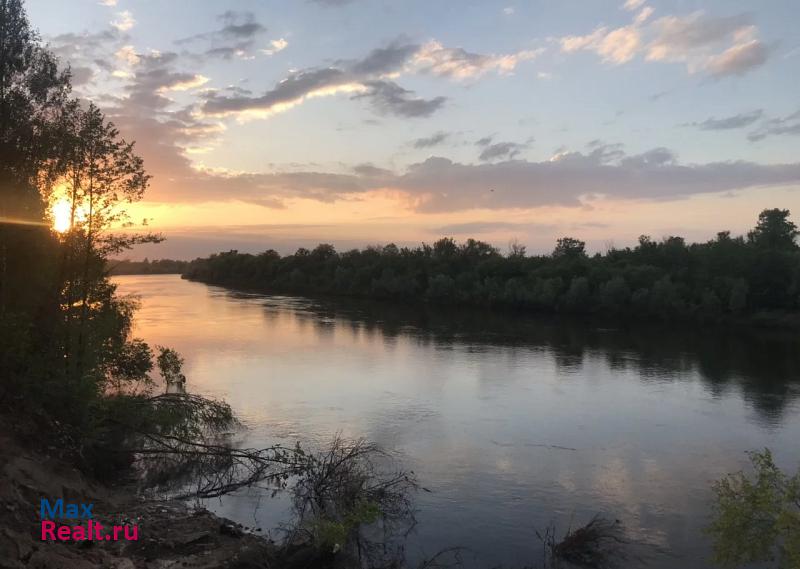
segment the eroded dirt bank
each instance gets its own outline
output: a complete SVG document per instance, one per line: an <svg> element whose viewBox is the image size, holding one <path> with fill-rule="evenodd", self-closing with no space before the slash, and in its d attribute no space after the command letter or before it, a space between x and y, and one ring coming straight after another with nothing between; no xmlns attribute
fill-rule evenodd
<svg viewBox="0 0 800 569"><path fill-rule="evenodd" d="M252 569L286 564L275 545L232 522L218 517L205 510L194 511L180 502L144 502L131 491L110 488L89 480L65 461L56 457L57 450L30 450L22 446L17 438L0 429L0 568L63 569L165 569L174 567ZM138 524L138 540L53 542L41 540L40 501L43 497L53 502L59 498L72 503L93 503L93 520L106 526Z"/></svg>

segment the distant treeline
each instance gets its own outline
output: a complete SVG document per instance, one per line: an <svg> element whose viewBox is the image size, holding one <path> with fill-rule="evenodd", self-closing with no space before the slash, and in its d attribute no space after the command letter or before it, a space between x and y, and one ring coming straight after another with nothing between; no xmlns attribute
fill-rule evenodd
<svg viewBox="0 0 800 569"><path fill-rule="evenodd" d="M187 261L165 259L149 261L146 257L143 261L119 260L112 259L108 261L108 270L110 275L158 274L181 274L186 270L189 264Z"/></svg>
<svg viewBox="0 0 800 569"><path fill-rule="evenodd" d="M583 241L568 237L560 238L551 255L527 256L524 246L512 245L505 256L489 244L472 239L460 244L449 237L414 248L399 248L393 244L339 253L330 245L322 244L311 250L301 248L295 254L282 257L272 249L256 255L231 251L192 261L184 272L184 278L215 284L298 294L331 294L448 304L463 304L512 307L553 313L598 314L665 320L690 319L713 321L753 317L774 321L777 316L788 322L797 320L800 303L800 250L796 242L798 232L788 210L772 209L761 212L756 227L745 236L734 237L726 230L707 243L687 244L683 238L673 236L657 241L641 235L637 246L587 256Z"/></svg>

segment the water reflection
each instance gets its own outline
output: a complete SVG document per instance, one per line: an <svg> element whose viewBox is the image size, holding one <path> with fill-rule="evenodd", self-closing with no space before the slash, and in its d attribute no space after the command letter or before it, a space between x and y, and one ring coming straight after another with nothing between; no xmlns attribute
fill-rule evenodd
<svg viewBox="0 0 800 569"><path fill-rule="evenodd" d="M709 481L745 465L744 451L769 445L784 466L795 468L799 459L800 351L795 337L768 333L643 327L613 327L595 322L569 322L517 317L513 314L470 310L438 310L370 303L303 299L245 294L162 276L120 277L121 290L143 295L136 332L152 343L176 347L187 360L188 389L225 397L249 426L243 443L260 446L272 441L323 443L336 431L352 437L364 436L396 451L433 493L419 496L419 525L409 549L421 555L452 545L470 545L478 556L476 566L530 564L538 548L533 532L554 520L562 528L601 512L623 521L631 537L647 545L642 552L652 567L707 567L708 545L701 532L708 515ZM268 528L281 519L281 502L257 501L257 495L243 494L216 505L224 514Z"/></svg>
<svg viewBox="0 0 800 569"><path fill-rule="evenodd" d="M526 351L537 349L552 355L559 372L565 375L580 374L586 359L602 357L611 371L634 371L645 381L675 381L701 379L713 396L723 396L731 389L738 390L755 411L763 425L778 425L786 409L794 405L800 395L800 344L796 335L779 331L746 329L738 330L632 325L612 328L604 327L604 323L525 316L481 310L399 306L391 304L359 301L292 300L291 309L299 311L295 316L298 321L311 326L320 341L340 330L350 330L350 340L356 341L362 333L371 339L379 338L390 350L400 336L412 336L417 346L444 349L455 344L465 346L467 354L480 355L492 346L523 347ZM287 305L280 301L264 301L265 315L268 319L287 309ZM223 291L224 296L233 299L254 298L237 291Z"/></svg>

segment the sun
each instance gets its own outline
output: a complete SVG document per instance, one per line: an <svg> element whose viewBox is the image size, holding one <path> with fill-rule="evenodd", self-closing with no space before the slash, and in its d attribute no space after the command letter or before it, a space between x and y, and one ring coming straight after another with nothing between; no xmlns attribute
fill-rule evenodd
<svg viewBox="0 0 800 569"><path fill-rule="evenodd" d="M59 233L65 233L72 227L71 219L72 215L70 202L66 199L62 198L53 203L51 207L52 226L53 230Z"/></svg>

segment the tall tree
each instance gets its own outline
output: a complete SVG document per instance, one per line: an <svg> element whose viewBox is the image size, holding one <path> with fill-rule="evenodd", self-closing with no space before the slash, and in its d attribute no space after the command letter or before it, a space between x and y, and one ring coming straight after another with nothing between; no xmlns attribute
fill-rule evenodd
<svg viewBox="0 0 800 569"><path fill-rule="evenodd" d="M150 178L145 172L142 159L134 152L134 145L124 140L116 128L95 105L90 103L86 110L74 105L65 114L63 139L67 142L63 170L63 182L52 189L49 200L66 200L69 205L69 226L63 237L64 258L62 271L66 278L65 297L67 328L67 350L75 354L75 372L79 375L85 371L85 358L87 347L87 325L90 315L90 306L98 300L98 296L107 295L108 285L105 278L107 256L130 247L138 243L159 241L161 237L149 234L113 233L114 229L123 229L131 223L125 205L140 200L143 196ZM77 326L76 344L72 344L72 324Z"/></svg>
<svg viewBox="0 0 800 569"><path fill-rule="evenodd" d="M48 245L47 231L42 228L43 204L38 190L41 183L52 175L50 165L54 164L57 152L54 126L70 91L69 72L59 71L56 59L47 51L40 47L37 34L30 28L21 0L0 0L0 316L12 307L18 310L33 310L38 299L43 298L38 287L43 283L36 273L26 275L22 268L29 265L31 257Z"/></svg>
<svg viewBox="0 0 800 569"><path fill-rule="evenodd" d="M786 209L764 209L759 215L757 226L748 235L748 240L755 245L764 249L789 251L799 249L796 240L800 232L798 232L797 225L789 220L790 211Z"/></svg>

